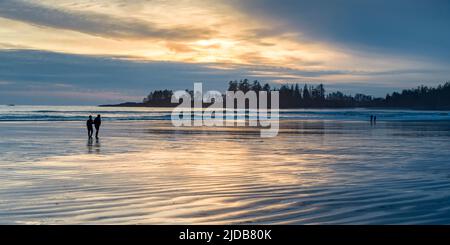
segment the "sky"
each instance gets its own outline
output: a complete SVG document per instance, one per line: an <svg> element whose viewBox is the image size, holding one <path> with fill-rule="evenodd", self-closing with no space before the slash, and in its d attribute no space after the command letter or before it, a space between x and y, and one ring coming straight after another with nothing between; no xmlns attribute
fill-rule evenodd
<svg viewBox="0 0 450 245"><path fill-rule="evenodd" d="M306 1L302 0L108 0L0 0L0 104L90 105L131 101L141 101L152 89L193 89L193 82L203 82L205 90L225 90L229 81L247 78L276 86L293 83L323 84L329 92L339 90L350 94L363 93L375 96L384 96L390 92L420 85L434 86L450 80L450 0L397 0L393 1L375 0Z"/></svg>

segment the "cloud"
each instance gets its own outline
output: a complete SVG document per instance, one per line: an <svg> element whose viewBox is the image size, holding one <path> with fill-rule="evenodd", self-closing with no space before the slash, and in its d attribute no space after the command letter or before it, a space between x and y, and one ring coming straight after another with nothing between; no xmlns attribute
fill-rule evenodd
<svg viewBox="0 0 450 245"><path fill-rule="evenodd" d="M3 85L8 85L13 84L13 82L7 81L0 81L0 86Z"/></svg>
<svg viewBox="0 0 450 245"><path fill-rule="evenodd" d="M119 17L101 13L84 11L66 10L54 8L43 5L17 0L2 0L0 3L0 16L6 18L28 23L39 26L70 30L97 36L105 36L115 38L145 38L149 39L158 38L164 38L174 40L186 40L211 37L216 32L209 28L193 28L188 25L167 28L163 28L154 23L146 21L140 19Z"/></svg>
<svg viewBox="0 0 450 245"><path fill-rule="evenodd" d="M324 83L327 89L343 89L347 92L362 92L374 95L383 95L395 88L409 88L428 81L428 85L434 85L443 81L443 77L448 77L448 71L420 69L392 70L377 71L326 69L293 69L276 66L221 63L193 63L131 60L125 56L96 56L78 55L31 50L2 50L0 54L0 104L14 103L19 104L98 104L122 102L128 100L139 101L152 89L192 89L193 82L204 82L204 90L226 90L227 81L246 78L263 82L276 83Z"/></svg>
<svg viewBox="0 0 450 245"><path fill-rule="evenodd" d="M382 95L395 89L412 87L420 84L433 85L448 80L450 59L450 34L447 30L450 25L450 2L441 0L422 1L416 0L381 1L369 0L324 1L290 0L238 0L196 1L187 0L171 1L161 0L143 1L69 1L46 0L42 1L0 0L0 103L69 103L78 103L76 97L87 103L103 103L143 97L149 90L166 88L175 89L191 88L193 82L204 81L205 89L224 90L228 80L248 78L274 83L324 83L328 89L343 89L347 92L362 92L374 95Z"/></svg>
<svg viewBox="0 0 450 245"><path fill-rule="evenodd" d="M281 0L277 1L267 0L250 0L246 1L230 0L230 4L249 15L265 20L270 23L275 21L279 23L278 33L288 32L299 33L299 37L319 42L331 43L336 46L368 52L396 54L412 57L416 56L440 60L450 63L450 33L447 29L450 24L450 2L445 0L433 0L429 1L415 0L399 0L395 1L379 0L368 0L364 1L356 0L337 1L319 0Z"/></svg>

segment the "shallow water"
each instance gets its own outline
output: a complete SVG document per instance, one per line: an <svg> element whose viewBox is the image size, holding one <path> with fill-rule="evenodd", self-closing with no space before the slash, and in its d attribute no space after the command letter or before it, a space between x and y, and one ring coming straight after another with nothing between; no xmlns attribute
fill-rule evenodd
<svg viewBox="0 0 450 245"><path fill-rule="evenodd" d="M171 120L171 113L174 108L157 108L135 107L106 107L84 106L8 106L0 105L0 122L9 121L85 121L88 114L94 115L101 114L104 120L111 121L136 121L159 120ZM450 121L450 111L432 111L410 110L390 110L354 108L356 109L281 109L279 113L279 118L289 120L322 120L367 121L371 115L376 115L379 120L386 121ZM239 111L238 117L243 117L243 111Z"/></svg>
<svg viewBox="0 0 450 245"><path fill-rule="evenodd" d="M446 121L379 121L375 126L363 120L324 120L282 119L280 134L274 138L259 138L259 131L249 128L173 128L168 120L124 121L106 120L103 126L100 141L85 139L84 122L62 122L52 121L30 122L0 122L0 223L33 224L281 224L450 224L450 123Z"/></svg>

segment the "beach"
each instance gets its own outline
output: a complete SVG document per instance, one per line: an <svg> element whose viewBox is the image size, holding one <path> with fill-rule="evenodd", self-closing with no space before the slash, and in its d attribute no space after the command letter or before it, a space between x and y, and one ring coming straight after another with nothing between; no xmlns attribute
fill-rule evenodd
<svg viewBox="0 0 450 245"><path fill-rule="evenodd" d="M168 109L149 109L84 107L80 108L57 107L11 108L1 107L0 112L0 224L450 224L450 123L447 112L435 112L352 110L292 110L281 113L279 135L273 138L261 138L257 129L246 127L200 127L174 128L168 116ZM87 140L84 117L98 112L105 116L99 139ZM367 119L367 115L378 114L378 122L372 125Z"/></svg>

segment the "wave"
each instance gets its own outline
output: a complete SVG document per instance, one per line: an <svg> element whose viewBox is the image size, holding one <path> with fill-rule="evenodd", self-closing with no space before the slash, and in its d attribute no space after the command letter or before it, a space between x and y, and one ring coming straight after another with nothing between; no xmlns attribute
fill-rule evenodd
<svg viewBox="0 0 450 245"><path fill-rule="evenodd" d="M105 121L135 121L158 120L171 120L171 114L172 110L169 108L112 108L84 107L80 106L74 107L49 107L17 106L13 108L6 108L0 107L0 121L85 121L88 115L92 115L101 114ZM334 120L357 121L367 121L371 115L377 116L378 121L450 121L450 114L446 111L424 111L402 110L381 110L359 109L293 109L291 110L283 109L279 111L279 118L282 120ZM237 110L236 115L237 119L247 119L252 117L242 110ZM200 111L192 112L192 117L200 115Z"/></svg>

